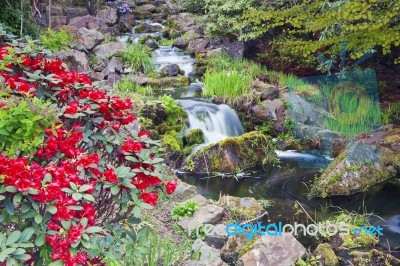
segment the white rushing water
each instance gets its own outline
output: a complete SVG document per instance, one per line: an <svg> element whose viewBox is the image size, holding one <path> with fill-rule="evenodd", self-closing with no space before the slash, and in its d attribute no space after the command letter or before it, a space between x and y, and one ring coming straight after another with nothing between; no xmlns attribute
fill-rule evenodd
<svg viewBox="0 0 400 266"><path fill-rule="evenodd" d="M177 48L169 46L161 46L153 52L153 62L157 69L159 69L165 66L172 64L177 64L184 73L185 76L188 76L189 73L193 71L194 67L193 67L195 60L186 54L181 50Z"/></svg>
<svg viewBox="0 0 400 266"><path fill-rule="evenodd" d="M187 99L189 100L179 100L179 102L183 108L188 112L189 126L187 130L196 129L200 129L204 132L205 140L205 144L218 142L228 137L239 136L244 133L243 127L235 111L227 105L224 104L218 105L206 102Z"/></svg>

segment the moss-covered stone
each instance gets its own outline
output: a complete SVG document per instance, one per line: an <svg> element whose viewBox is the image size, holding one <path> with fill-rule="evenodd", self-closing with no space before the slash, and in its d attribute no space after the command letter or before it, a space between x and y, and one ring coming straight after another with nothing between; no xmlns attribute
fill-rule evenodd
<svg viewBox="0 0 400 266"><path fill-rule="evenodd" d="M204 141L204 132L200 129L194 129L187 131L183 138L184 145L187 146L198 145L203 143Z"/></svg>
<svg viewBox="0 0 400 266"><path fill-rule="evenodd" d="M154 78L147 84L151 86L151 87L158 88L184 88L189 86L189 80L187 77L183 76L178 76L176 77L170 77Z"/></svg>
<svg viewBox="0 0 400 266"><path fill-rule="evenodd" d="M228 195L220 197L219 202L220 205L228 209L236 218L249 220L255 218L261 214L264 210L263 206L255 199L250 197L246 197L242 198L230 196Z"/></svg>
<svg viewBox="0 0 400 266"><path fill-rule="evenodd" d="M357 162L353 160L349 161L349 148L340 154L324 172L320 177L316 179L311 189L311 196L323 198L336 195L348 195L368 190L374 185L395 177L400 173L400 128L395 128L385 132L377 132L373 134L369 146L376 150L372 154L378 158L372 161ZM360 153L360 157L367 159L367 154ZM354 145L366 145L359 142ZM358 149L359 146L353 146L352 149Z"/></svg>
<svg viewBox="0 0 400 266"><path fill-rule="evenodd" d="M354 251L349 254L352 256L351 263L352 265L357 266L383 265L400 265L400 260L389 254L375 249L371 249L373 250L366 252L358 251Z"/></svg>
<svg viewBox="0 0 400 266"><path fill-rule="evenodd" d="M239 137L231 137L217 143L206 146L192 154L184 163L181 168L183 171L198 172L216 172L233 173L238 172L241 170L265 163L272 163L278 160L275 151L275 146L270 137L266 136L259 132L254 131L254 132L247 133Z"/></svg>
<svg viewBox="0 0 400 266"><path fill-rule="evenodd" d="M324 265L329 266L334 266L339 265L339 261L333 250L329 244L327 243L321 243L323 244L319 244L315 251L315 253L317 256L321 256L324 262Z"/></svg>

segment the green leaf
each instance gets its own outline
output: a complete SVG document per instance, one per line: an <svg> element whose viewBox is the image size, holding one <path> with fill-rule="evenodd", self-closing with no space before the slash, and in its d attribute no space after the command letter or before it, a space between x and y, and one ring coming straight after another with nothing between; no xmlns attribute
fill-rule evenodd
<svg viewBox="0 0 400 266"><path fill-rule="evenodd" d="M62 266L65 264L60 260L56 260L58 261L54 261L47 265L50 266Z"/></svg>
<svg viewBox="0 0 400 266"><path fill-rule="evenodd" d="M61 223L64 229L68 230L70 227L72 222L71 221L61 220Z"/></svg>
<svg viewBox="0 0 400 266"><path fill-rule="evenodd" d="M128 219L127 218L127 222L131 224L139 224L141 221L141 219L136 217L132 217Z"/></svg>
<svg viewBox="0 0 400 266"><path fill-rule="evenodd" d="M34 217L34 221L38 224L40 224L43 220L43 218L41 214L39 213L37 213Z"/></svg>
<svg viewBox="0 0 400 266"><path fill-rule="evenodd" d="M92 233L102 232L104 230L100 227L96 226L91 226L93 227L90 227L86 229L85 228L85 232L89 234Z"/></svg>
<svg viewBox="0 0 400 266"><path fill-rule="evenodd" d="M75 201L80 201L78 200L82 199L82 194L78 193L74 193L73 192L72 197Z"/></svg>
<svg viewBox="0 0 400 266"><path fill-rule="evenodd" d="M50 173L48 173L46 174L45 175L43 179L42 182L43 185L47 183L52 181L52 175Z"/></svg>
<svg viewBox="0 0 400 266"><path fill-rule="evenodd" d="M5 190L8 192L14 193L17 192L17 188L14 186L9 186L5 187Z"/></svg>
<svg viewBox="0 0 400 266"><path fill-rule="evenodd" d="M45 234L42 234L36 237L34 242L37 247L39 247L45 244Z"/></svg>
<svg viewBox="0 0 400 266"><path fill-rule="evenodd" d="M27 227L29 228L24 229L22 232L20 239L20 241L25 242L29 240L33 235L35 231L36 230L32 227Z"/></svg>
<svg viewBox="0 0 400 266"><path fill-rule="evenodd" d="M22 199L22 195L23 194L19 193L15 195L13 199L13 204L16 205L20 203Z"/></svg>
<svg viewBox="0 0 400 266"><path fill-rule="evenodd" d="M8 199L4 200L5 211L6 210L8 214L13 215L14 215L15 212L13 204L9 199Z"/></svg>
<svg viewBox="0 0 400 266"><path fill-rule="evenodd" d="M111 187L111 194L114 195L118 194L120 190L120 188L117 184L116 186Z"/></svg>
<svg viewBox="0 0 400 266"><path fill-rule="evenodd" d="M93 188L93 186L91 185L82 185L79 189L78 191L80 192L84 192L88 190Z"/></svg>
<svg viewBox="0 0 400 266"><path fill-rule="evenodd" d="M11 233L8 237L6 243L6 245L9 245L14 243L18 241L21 235L21 232L19 231L15 231Z"/></svg>
<svg viewBox="0 0 400 266"><path fill-rule="evenodd" d="M89 194L85 194L84 193L83 198L91 202L95 202L95 198L91 195Z"/></svg>
<svg viewBox="0 0 400 266"><path fill-rule="evenodd" d="M47 204L46 209L49 213L54 214L57 212L57 208L53 205L48 205Z"/></svg>

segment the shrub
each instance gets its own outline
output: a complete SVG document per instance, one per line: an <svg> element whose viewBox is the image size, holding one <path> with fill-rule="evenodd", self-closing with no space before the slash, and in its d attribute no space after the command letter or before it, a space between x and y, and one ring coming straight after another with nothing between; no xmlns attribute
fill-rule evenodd
<svg viewBox="0 0 400 266"><path fill-rule="evenodd" d="M185 8L188 11L193 13L197 13L205 9L205 1L203 0L178 0L178 4Z"/></svg>
<svg viewBox="0 0 400 266"><path fill-rule="evenodd" d="M10 40L6 40L8 44L4 46L0 43L0 74L7 88L6 93L23 100L28 98L51 102L56 110L59 121L55 130L46 127L43 143L32 156L18 157L0 155L0 262L4 262L8 265L24 264L28 265L33 261L39 265L104 265L103 260L123 260L128 246L131 251L139 254L145 252L141 245L146 235L146 226L137 231L132 229L132 225L140 222L139 216L142 208L149 208L157 203L159 193L172 194L177 182L171 178L162 163L163 159L157 157L160 143L150 139L146 131L135 132L129 127L135 119L132 113L132 101L111 95L103 88L95 87L86 75L68 70L59 59L48 60L45 54L39 51L30 52L26 45ZM0 35L0 41L8 36Z"/></svg>
<svg viewBox="0 0 400 266"><path fill-rule="evenodd" d="M73 36L69 34L69 32L65 29L64 29L57 31L53 30L49 28L44 32L40 35L40 40L42 45L47 49L53 52L56 51L69 49L68 44L72 43L74 40Z"/></svg>
<svg viewBox="0 0 400 266"><path fill-rule="evenodd" d="M182 218L193 216L194 212L199 208L198 203L192 200L188 200L188 201L183 203L179 203L175 205L172 211L172 219L175 220L179 220Z"/></svg>
<svg viewBox="0 0 400 266"><path fill-rule="evenodd" d="M10 156L17 155L25 155L33 152L43 143L46 129L54 127L57 118L55 110L49 107L50 104L43 102L37 98L29 99L18 99L10 98L6 101L0 101L0 142L3 146L1 148L3 153Z"/></svg>
<svg viewBox="0 0 400 266"><path fill-rule="evenodd" d="M151 56L151 49L144 45L140 44L130 44L126 46L126 48L121 52L121 56L124 62L126 63L136 71L144 72L145 73L149 72L153 70L153 66Z"/></svg>

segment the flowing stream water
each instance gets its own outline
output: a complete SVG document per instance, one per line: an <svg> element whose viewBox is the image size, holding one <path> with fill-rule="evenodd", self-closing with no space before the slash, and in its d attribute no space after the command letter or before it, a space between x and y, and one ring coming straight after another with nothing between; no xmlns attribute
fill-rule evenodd
<svg viewBox="0 0 400 266"><path fill-rule="evenodd" d="M387 183L378 185L372 190L366 193L360 193L355 196L331 198L327 200L308 199L307 194L309 190L308 185L321 170L329 164L330 160L320 155L309 153L301 153L294 151L276 151L282 163L278 166L258 167L241 172L234 177L228 176L211 177L205 173L196 175L177 172L178 177L184 181L197 187L200 193L210 198L217 199L221 195L227 194L240 197L253 197L257 199L265 199L272 202L272 206L268 207L268 220L275 222L279 221L290 222L306 220L306 216L298 216L294 207L296 203L301 205L310 215L320 221L328 215L333 211L325 206L338 206L344 210L361 212L363 211L372 212L376 214L370 221L384 227L384 237L380 238L382 247L389 241L391 247L400 248L400 198L397 193L400 189L400 183ZM204 145L216 142L232 136L241 136L245 131L235 111L227 105L217 105L201 97L202 83L196 82L184 89L176 89L167 92L186 110L190 122L187 130L201 128L206 136ZM183 70L186 77L194 68L195 59L190 57L181 50L167 46L161 46L153 52L153 62L157 69L170 64L177 64ZM161 36L161 33L147 33L137 34L133 32L129 37L133 37L134 41L147 35ZM120 37L123 42L128 37Z"/></svg>

